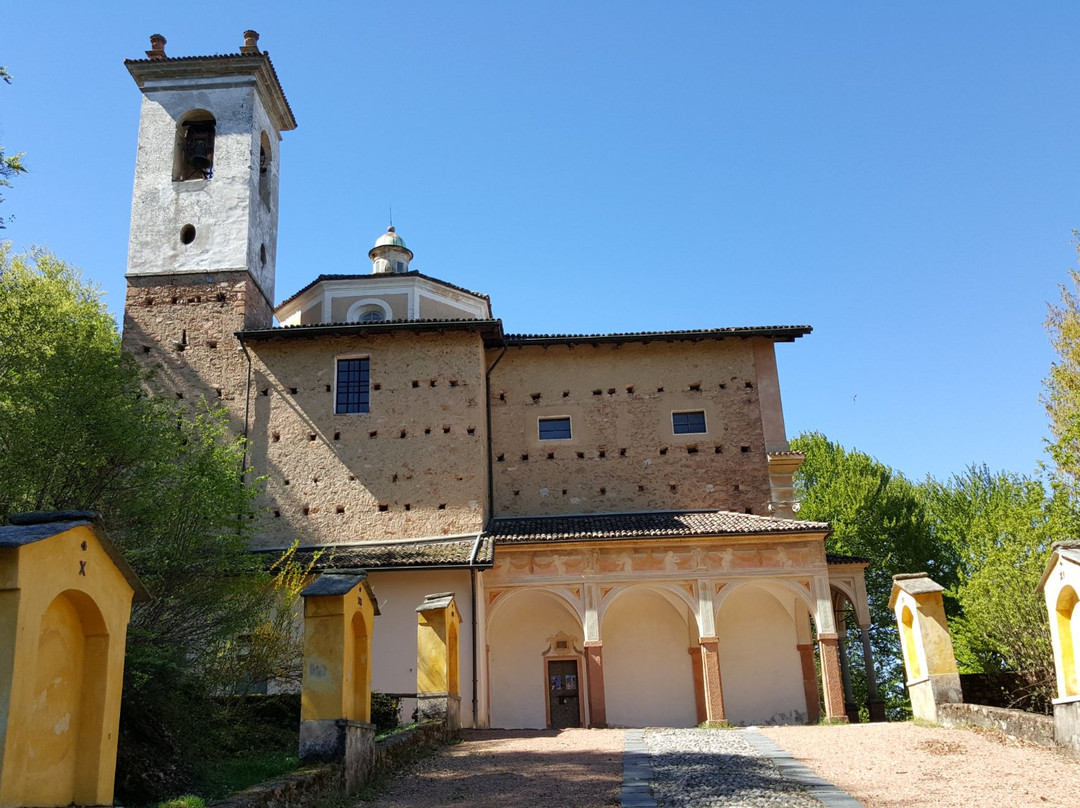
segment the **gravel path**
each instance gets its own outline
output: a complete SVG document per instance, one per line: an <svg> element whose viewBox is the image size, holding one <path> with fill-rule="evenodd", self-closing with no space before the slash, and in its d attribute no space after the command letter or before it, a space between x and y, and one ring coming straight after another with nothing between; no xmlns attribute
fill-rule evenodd
<svg viewBox="0 0 1080 808"><path fill-rule="evenodd" d="M784 778L776 764L758 752L745 737L746 733L736 730L680 729L649 729L643 735L651 754L653 774L652 793L660 808L774 808L781 805L793 808L821 808L821 802L802 792L800 786Z"/></svg>
<svg viewBox="0 0 1080 808"><path fill-rule="evenodd" d="M461 743L444 748L437 756L422 760L393 780L386 794L372 804L378 808L432 808L436 806L466 805L472 808L561 808L566 805L586 808L611 808L618 805L623 766L624 731L570 729L561 731L509 730L463 730Z"/></svg>
<svg viewBox="0 0 1080 808"><path fill-rule="evenodd" d="M1057 751L1011 739L999 732L919 726L908 723L796 727L761 727L760 732L793 754L823 778L831 781L869 808L908 808L915 805L936 808L988 808L995 805L1016 808L1080 805L1080 762Z"/></svg>
<svg viewBox="0 0 1080 808"><path fill-rule="evenodd" d="M1080 806L1080 762L1058 752L1010 739L999 733L896 723L801 727L762 727L758 736L735 730L652 729L633 732L636 747L646 759L652 798L659 808L821 808L812 795L823 792L811 782L809 794L784 777L774 761L757 753L760 736L767 737L868 808L971 808L1047 806ZM430 808L463 804L480 808L613 808L620 804L625 730L577 730L558 731L462 731L462 742L414 765L393 780L386 794L373 803L379 808Z"/></svg>

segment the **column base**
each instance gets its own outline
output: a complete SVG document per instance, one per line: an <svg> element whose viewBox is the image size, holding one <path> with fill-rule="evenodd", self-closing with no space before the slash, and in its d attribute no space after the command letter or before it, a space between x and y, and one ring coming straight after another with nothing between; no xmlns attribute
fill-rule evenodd
<svg viewBox="0 0 1080 808"><path fill-rule="evenodd" d="M299 758L302 764L321 762L343 763L344 768L346 791L352 794L368 779L374 763L374 740L375 728L373 724L343 719L302 720L300 724Z"/></svg>

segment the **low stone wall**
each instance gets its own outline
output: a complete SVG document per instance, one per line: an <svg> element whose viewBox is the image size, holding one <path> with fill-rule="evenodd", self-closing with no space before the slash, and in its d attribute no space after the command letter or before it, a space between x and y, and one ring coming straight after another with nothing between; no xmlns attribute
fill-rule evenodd
<svg viewBox="0 0 1080 808"><path fill-rule="evenodd" d="M966 703L955 703L937 705L938 724L949 727L977 726L1000 731L1008 735L1042 745L1052 747L1056 747L1054 719L1049 716L1017 710Z"/></svg>
<svg viewBox="0 0 1080 808"><path fill-rule="evenodd" d="M1017 672L1001 672L997 673L961 673L960 678L964 703L1022 710L1028 712L1052 715L1052 705L1043 688L1036 687L1033 683L1033 677Z"/></svg>
<svg viewBox="0 0 1080 808"><path fill-rule="evenodd" d="M343 765L335 763L327 763L305 767L278 778L251 787L223 801L214 803L214 808L300 808L311 805L320 799L343 792L345 782Z"/></svg>
<svg viewBox="0 0 1080 808"><path fill-rule="evenodd" d="M213 804L212 808L302 808L330 795L345 793L345 767L339 763L325 763L305 767L283 776L249 788L225 800ZM416 751L444 743L454 736L444 722L429 722L376 741L374 747L373 774L392 772L408 761Z"/></svg>

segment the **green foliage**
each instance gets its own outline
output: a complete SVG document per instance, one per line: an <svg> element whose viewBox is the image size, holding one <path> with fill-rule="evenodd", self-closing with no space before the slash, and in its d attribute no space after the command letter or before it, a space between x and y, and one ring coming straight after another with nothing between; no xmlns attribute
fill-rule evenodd
<svg viewBox="0 0 1080 808"><path fill-rule="evenodd" d="M255 489L242 481L243 445L230 436L223 413L202 403L192 413L143 392L144 377L132 359L121 353L119 335L95 288L83 281L78 271L43 250L13 256L0 244L0 521L15 511L93 509L101 514L106 528L153 596L150 602L134 606L128 636L118 770L119 794L144 800L178 789L200 756L210 756L224 733L236 732L230 710L207 701L297 665L281 656L298 645L294 636L280 636L289 621L273 609L279 597L292 609L298 573L287 559L274 579L248 551Z"/></svg>
<svg viewBox="0 0 1080 808"><path fill-rule="evenodd" d="M195 795L184 795L159 802L156 808L205 808L206 804L204 799Z"/></svg>
<svg viewBox="0 0 1080 808"><path fill-rule="evenodd" d="M807 455L795 481L801 503L800 518L829 522L834 530L826 541L827 552L870 558L866 579L872 623L869 630L879 681L879 692L891 717L903 717L907 708L903 666L896 638L895 619L888 606L893 574L924 570L948 587L955 578L956 558L951 549L936 542L926 515L920 487L865 453L846 449L818 433L805 433L792 440L791 448ZM849 619L847 644L854 686L858 700L865 704L867 687L863 670L861 645L853 619Z"/></svg>
<svg viewBox="0 0 1080 808"><path fill-rule="evenodd" d="M831 552L869 557L867 588L873 623L871 638L889 713L900 716L904 708L903 671L894 617L887 607L893 574L924 571L946 588L946 604L954 646L962 673L1019 672L1028 691L1013 693L1018 700L1031 695L1050 697L1055 677L1045 607L1037 588L1053 542L1075 537L1080 526L1080 514L1065 485L1007 472L992 473L986 466L973 466L944 483L929 479L917 485L862 452L848 451L817 433L798 436L791 446L808 454L797 480L803 505L800 517L829 521L834 528L826 547ZM860 665L851 666L857 691L862 688Z"/></svg>
<svg viewBox="0 0 1080 808"><path fill-rule="evenodd" d="M18 174L27 172L26 168L22 162L23 152L12 155L7 155L2 144L0 144L0 187L12 187L10 179ZM12 77L5 67L0 66L0 80L9 85L12 81ZM0 216L0 229L5 229L5 220ZM5 200L0 194L0 204Z"/></svg>
<svg viewBox="0 0 1080 808"><path fill-rule="evenodd" d="M400 722L400 715L401 699L384 693L372 692L371 697L371 721L375 725L377 733L385 733L396 729Z"/></svg>
<svg viewBox="0 0 1080 808"><path fill-rule="evenodd" d="M961 567L954 593L962 612L949 626L961 672L1017 671L1023 673L1028 689L1050 698L1054 687L1054 670L1046 610L1038 585L1054 541L1075 537L1080 520L1075 504L1060 485L1047 486L1042 480L1005 472L992 473L984 466L974 466L944 484L933 481L926 483L928 508L938 541L957 550Z"/></svg>

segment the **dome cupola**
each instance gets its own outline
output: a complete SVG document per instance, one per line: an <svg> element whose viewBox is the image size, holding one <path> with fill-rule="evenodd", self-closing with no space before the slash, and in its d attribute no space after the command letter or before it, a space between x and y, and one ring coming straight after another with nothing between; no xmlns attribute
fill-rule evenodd
<svg viewBox="0 0 1080 808"><path fill-rule="evenodd" d="M369 252L369 257L372 261L373 272L377 274L402 274L409 271L409 263L413 257L413 253L406 247L403 239L396 232L394 226L390 225L385 233L378 238L374 246Z"/></svg>

